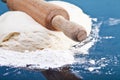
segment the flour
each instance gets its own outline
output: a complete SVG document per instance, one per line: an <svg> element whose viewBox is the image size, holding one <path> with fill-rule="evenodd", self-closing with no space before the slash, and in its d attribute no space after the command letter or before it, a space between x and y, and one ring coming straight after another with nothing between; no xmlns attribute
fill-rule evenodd
<svg viewBox="0 0 120 80"><path fill-rule="evenodd" d="M74 62L74 58L71 52L67 50L68 51L53 50L55 51L48 49L47 49L39 51L29 52L30 51L22 52L23 53L19 52L12 51L0 49L0 66L3 65L1 66L6 66L7 64L7 66L22 67L35 68L42 69L55 68L63 66L67 64L72 64Z"/></svg>
<svg viewBox="0 0 120 80"><path fill-rule="evenodd" d="M78 43L74 41L65 36L62 32L59 32L51 31L45 28L41 25L34 21L30 16L23 12L17 11L9 11L0 16L0 47L1 45L0 54L0 65L6 65L18 67L26 67L26 65L34 65L31 67L43 68L47 68L51 67L53 68L62 66L67 64L71 64L74 63L74 58L73 54L69 49L74 45ZM70 16L70 21L76 22L77 23L83 26L86 30L88 36L90 33L92 24L91 19L90 17L83 13L81 9L71 4L65 2L59 1L51 1L50 3L56 4L66 9L68 12Z"/></svg>
<svg viewBox="0 0 120 80"><path fill-rule="evenodd" d="M7 49L18 51L23 51L28 50L32 51L46 49L44 48L59 49L69 49L75 42L68 38L61 32L54 32L47 29L42 26L36 22L29 16L26 14L22 12L15 11L11 11L6 13L1 16L2 18L1 17L0 28L1 28L0 35L0 41L2 48ZM15 18L12 18L13 17Z"/></svg>

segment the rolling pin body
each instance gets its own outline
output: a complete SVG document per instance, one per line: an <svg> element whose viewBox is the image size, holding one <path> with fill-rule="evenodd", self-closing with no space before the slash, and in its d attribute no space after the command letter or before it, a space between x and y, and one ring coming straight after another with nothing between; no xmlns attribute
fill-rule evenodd
<svg viewBox="0 0 120 80"><path fill-rule="evenodd" d="M56 30L58 29L54 29L56 28L52 26L51 22L54 16L59 15L61 15L67 19L69 19L69 16L67 12L63 9L62 8L55 5L53 5L42 0L7 0L7 4L10 9L15 11L17 10L25 12L35 19L36 21L45 27L51 30Z"/></svg>
<svg viewBox="0 0 120 80"><path fill-rule="evenodd" d="M11 11L12 10L17 11L21 11L25 12L29 15L39 23L45 27L51 30L59 31L63 31L65 35L72 39L76 41L80 41L84 40L87 36L86 30L81 26L75 23L69 21L69 13L68 15L67 11L60 7L53 4L51 4L47 2L46 2L43 0L5 0L3 1L7 2L7 4Z"/></svg>

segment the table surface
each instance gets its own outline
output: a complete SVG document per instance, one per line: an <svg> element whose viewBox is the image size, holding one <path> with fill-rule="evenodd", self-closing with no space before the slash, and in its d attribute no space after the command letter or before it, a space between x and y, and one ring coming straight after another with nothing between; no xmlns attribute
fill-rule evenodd
<svg viewBox="0 0 120 80"><path fill-rule="evenodd" d="M78 75L83 77L84 80L120 80L120 48L119 50L120 46L120 33L119 35L120 29L120 1L118 0L80 0L63 0L74 4L80 7L86 14L90 15L90 17L95 18L97 18L98 21L93 21L93 28L98 27L97 29L99 30L98 36L97 39L98 41L90 48L89 53L88 55L77 55L76 58L85 58L86 60L87 61L92 61L96 63L94 64L92 64L92 62L86 62L82 64L81 63L73 64L72 66L72 70L78 74ZM0 79L3 79L4 74L8 69L8 73L9 73L9 69L11 70L10 73L12 73L8 76L4 80L14 77L14 75L20 72L20 71L23 72L24 75L18 75L22 77L25 76L26 79L35 80L39 80L34 78L37 77L41 77L37 75L39 75L43 76L40 73L36 72L32 72L25 70L19 69L17 72L17 69L13 68L4 67L0 67ZM6 5L0 1L0 14L2 14L8 10ZM99 25L99 27L97 26L95 25ZM27 76L30 75L31 77ZM42 79L40 80L43 80L45 79ZM42 76L41 78L43 78ZM23 80L25 80L24 78ZM92 70L93 69L95 70Z"/></svg>

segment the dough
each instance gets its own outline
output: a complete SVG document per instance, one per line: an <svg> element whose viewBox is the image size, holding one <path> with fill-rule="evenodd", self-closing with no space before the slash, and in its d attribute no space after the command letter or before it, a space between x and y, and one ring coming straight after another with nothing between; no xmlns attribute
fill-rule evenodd
<svg viewBox="0 0 120 80"><path fill-rule="evenodd" d="M55 50L64 50L68 49L77 43L77 42L74 41L65 36L62 32L51 31L45 28L41 25L39 24L30 17L30 16L23 12L17 11L9 11L0 16L0 47L4 49L15 50L13 51L18 51L22 52L26 50L33 51L38 50L42 50L48 48ZM92 24L91 19L87 15L83 13L81 9L73 5L66 2L58 1L51 1L50 3L56 4L66 9L68 12L70 16L70 20L79 24L83 26L84 26L87 31L87 35L89 35L91 30L91 26Z"/></svg>

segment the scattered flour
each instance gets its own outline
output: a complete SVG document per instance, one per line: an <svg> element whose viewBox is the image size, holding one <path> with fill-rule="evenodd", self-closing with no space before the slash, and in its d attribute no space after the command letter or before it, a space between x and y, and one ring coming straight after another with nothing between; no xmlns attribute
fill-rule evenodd
<svg viewBox="0 0 120 80"><path fill-rule="evenodd" d="M31 66L29 67L40 68L47 68L51 67L53 68L62 66L67 64L71 64L74 62L74 58L73 53L69 50L71 46L72 46L78 43L73 41L67 37L61 32L59 32L51 31L45 28L36 22L28 15L23 12L17 11L9 11L0 16L0 44L1 48L0 51L0 65L3 66L3 65L19 67L25 67L29 65ZM85 27L86 31L87 31L87 35L89 35L91 30L92 23L90 17L83 13L81 9L77 7L72 4L66 2L58 1L51 1L50 3L56 4L66 9L68 12L70 16L70 20L79 24ZM81 49L84 53L85 48ZM24 50L29 50L27 51Z"/></svg>
<svg viewBox="0 0 120 80"><path fill-rule="evenodd" d="M9 65L9 66L22 67L37 68L42 68L46 69L50 67L50 68L54 68L66 65L67 64L72 64L74 62L74 58L72 54L68 49L68 51L52 50L48 49L39 51L28 52L30 51L22 52L24 53L12 51L0 49L0 65L4 66Z"/></svg>
<svg viewBox="0 0 120 80"><path fill-rule="evenodd" d="M87 69L91 72L95 70L98 70L102 68L100 67L90 67Z"/></svg>

